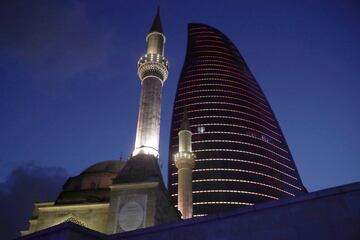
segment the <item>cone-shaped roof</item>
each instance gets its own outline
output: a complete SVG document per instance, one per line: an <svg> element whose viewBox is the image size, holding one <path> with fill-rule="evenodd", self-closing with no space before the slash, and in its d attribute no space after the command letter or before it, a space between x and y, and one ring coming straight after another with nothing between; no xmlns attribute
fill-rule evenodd
<svg viewBox="0 0 360 240"><path fill-rule="evenodd" d="M189 123L187 111L186 107L184 108L183 117L181 123L180 129L183 130L190 130L189 125Z"/></svg>
<svg viewBox="0 0 360 240"><path fill-rule="evenodd" d="M130 158L126 163L126 164L119 173L118 175L113 181L114 184L127 183L131 183L151 181L160 181L163 185L161 171L158 164L158 159L151 155L140 154Z"/></svg>
<svg viewBox="0 0 360 240"><path fill-rule="evenodd" d="M160 17L160 9L159 6L157 9L157 13L155 17L151 28L149 32L149 33L154 32L158 32L163 33L163 30Z"/></svg>

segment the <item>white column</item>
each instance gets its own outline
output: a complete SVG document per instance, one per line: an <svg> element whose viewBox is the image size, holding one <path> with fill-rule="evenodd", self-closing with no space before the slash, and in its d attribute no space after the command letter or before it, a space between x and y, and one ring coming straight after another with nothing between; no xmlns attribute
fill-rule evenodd
<svg viewBox="0 0 360 240"><path fill-rule="evenodd" d="M178 169L178 210L181 212L183 220L184 219L192 218L193 214L192 184L192 170L195 165L195 157L192 151L191 137L192 133L188 130L182 130L178 132L179 138L179 152L175 156L175 164Z"/></svg>

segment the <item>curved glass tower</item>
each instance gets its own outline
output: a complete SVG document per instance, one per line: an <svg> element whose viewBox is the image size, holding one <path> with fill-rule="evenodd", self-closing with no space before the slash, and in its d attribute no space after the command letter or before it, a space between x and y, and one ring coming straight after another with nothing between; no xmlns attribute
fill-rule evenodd
<svg viewBox="0 0 360 240"><path fill-rule="evenodd" d="M236 47L227 37L215 28L202 24L189 24L188 31L188 43L186 57L177 89L172 118L169 158L169 190L172 196L174 205L177 201L177 172L173 156L178 151L178 134L183 112L186 107L193 137L193 151L196 156L196 161L192 180L194 216L200 216L244 206L250 206L261 202L278 199L299 194L305 191L284 137L272 110L262 91Z"/></svg>

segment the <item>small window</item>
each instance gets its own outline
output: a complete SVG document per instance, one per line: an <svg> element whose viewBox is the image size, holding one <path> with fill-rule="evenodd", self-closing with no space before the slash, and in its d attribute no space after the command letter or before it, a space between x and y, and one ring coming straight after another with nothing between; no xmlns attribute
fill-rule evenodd
<svg viewBox="0 0 360 240"><path fill-rule="evenodd" d="M205 127L203 126L199 126L197 129L198 133L204 133L205 131Z"/></svg>
<svg viewBox="0 0 360 240"><path fill-rule="evenodd" d="M270 142L268 137L267 137L263 135L261 135L261 139L269 143Z"/></svg>

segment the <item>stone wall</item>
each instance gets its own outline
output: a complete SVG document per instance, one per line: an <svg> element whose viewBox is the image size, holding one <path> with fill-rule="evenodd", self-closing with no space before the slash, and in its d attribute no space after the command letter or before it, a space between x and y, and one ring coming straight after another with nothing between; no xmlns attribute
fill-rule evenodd
<svg viewBox="0 0 360 240"><path fill-rule="evenodd" d="M314 239L318 240L325 239L360 239L360 183L356 183L339 187L307 194L302 196L275 201L257 205L253 207L242 208L234 211L200 218L195 218L173 224L167 225L141 230L135 232L122 234L112 239L142 240L149 239L172 239L176 240L195 239L200 240L204 239L211 240L225 239L229 240L234 239L253 239L251 240L275 239L279 240L284 239Z"/></svg>
<svg viewBox="0 0 360 240"><path fill-rule="evenodd" d="M55 205L52 203L48 203L46 206L43 202L39 204L35 204L35 207L32 218L30 221L30 225L29 230L21 231L22 236L23 235L35 232L56 225L60 224L64 222L72 222L97 231L100 232L106 233L107 229L108 213L109 203L95 203L71 205Z"/></svg>
<svg viewBox="0 0 360 240"><path fill-rule="evenodd" d="M242 208L230 212L204 217L194 218L169 224L112 235L107 236L100 234L97 235L98 239L119 240L123 239L132 240L145 240L149 239L166 240L170 239L177 240L193 239L200 240L224 239L228 240L237 239L255 240L272 239L280 240L284 239L313 239L320 240L339 239L343 240L352 239L356 240L360 239L360 183L356 183L311 193L296 197L269 202L251 207ZM37 233L33 237L30 235L23 239L39 239L35 237L42 236L44 240L57 239L51 237L56 236L56 232L50 228ZM77 226L77 239L91 239L93 232L87 229ZM50 230L53 234L48 234Z"/></svg>

